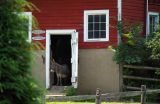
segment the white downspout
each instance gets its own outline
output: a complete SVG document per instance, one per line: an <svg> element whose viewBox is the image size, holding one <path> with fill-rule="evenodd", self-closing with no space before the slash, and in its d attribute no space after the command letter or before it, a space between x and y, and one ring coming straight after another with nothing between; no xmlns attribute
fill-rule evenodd
<svg viewBox="0 0 160 104"><path fill-rule="evenodd" d="M122 0L117 0L118 4L117 2L118 13L117 15L118 17L118 22L122 21ZM118 45L120 43L120 39L119 32L118 33Z"/></svg>
<svg viewBox="0 0 160 104"><path fill-rule="evenodd" d="M118 15L118 20L116 21L121 22L122 22L122 0L117 0L117 6L118 12L117 17ZM123 78L122 71L122 67L121 69L122 65L120 63L119 65L119 91L122 91L123 83L123 81L122 76ZM117 34L118 41L118 45L120 43L121 39L119 32L119 30L117 30L118 36Z"/></svg>
<svg viewBox="0 0 160 104"><path fill-rule="evenodd" d="M122 0L118 0L118 21L121 21L122 19Z"/></svg>

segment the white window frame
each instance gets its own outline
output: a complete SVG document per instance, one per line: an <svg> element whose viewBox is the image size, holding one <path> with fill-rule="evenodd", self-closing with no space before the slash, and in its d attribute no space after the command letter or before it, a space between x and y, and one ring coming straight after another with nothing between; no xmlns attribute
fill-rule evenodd
<svg viewBox="0 0 160 104"><path fill-rule="evenodd" d="M27 41L30 42L32 41L32 12L25 12L21 13L21 15L25 15L28 16L29 21L28 25L29 23L28 30L28 37Z"/></svg>
<svg viewBox="0 0 160 104"><path fill-rule="evenodd" d="M148 18L147 23L148 21L147 25L148 23L147 30L147 35L146 35L147 37L150 33L150 17L151 15L155 15L159 17L159 15L159 13L157 12L148 12ZM158 19L157 21L159 22L159 18Z"/></svg>
<svg viewBox="0 0 160 104"><path fill-rule="evenodd" d="M109 41L109 10L85 10L84 13L84 41L87 42L98 42L105 41ZM104 15L105 13L106 17L106 38L101 38L89 39L88 36L88 15L100 15L103 14Z"/></svg>

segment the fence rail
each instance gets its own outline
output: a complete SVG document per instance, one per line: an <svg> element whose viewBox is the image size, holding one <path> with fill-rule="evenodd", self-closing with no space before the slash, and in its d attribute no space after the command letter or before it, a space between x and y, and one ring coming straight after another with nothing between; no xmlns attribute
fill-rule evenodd
<svg viewBox="0 0 160 104"><path fill-rule="evenodd" d="M142 89L139 87L128 86L124 86L124 88L131 90L137 90L138 91Z"/></svg>
<svg viewBox="0 0 160 104"><path fill-rule="evenodd" d="M71 101L81 101L86 100L95 99L96 95L80 95L76 96L46 96L46 101L51 102L55 102L56 101L60 102Z"/></svg>
<svg viewBox="0 0 160 104"><path fill-rule="evenodd" d="M128 79L141 80L152 81L156 81L160 82L160 79L152 78L147 78L143 77L133 76L123 75L123 78Z"/></svg>
<svg viewBox="0 0 160 104"><path fill-rule="evenodd" d="M155 73L156 71L160 71L160 68L158 67L141 66L134 65L130 65L120 64L120 84L121 86L120 87L122 92L122 88L125 88L129 90L140 90L139 86L134 86L137 84L133 85L135 84L129 85L125 85L125 83L124 82L129 80L130 81L134 81L132 82L136 83L135 81L151 82L155 83L160 82L160 79L159 78L152 75L151 77L149 73L152 72L150 73ZM123 71L125 70L128 69L132 71L132 73L128 74L124 74ZM141 72L139 72L141 69ZM137 74L134 73L139 73ZM145 75L142 75L143 74ZM152 87L151 88L152 90Z"/></svg>
<svg viewBox="0 0 160 104"><path fill-rule="evenodd" d="M140 100L141 102L141 104L146 104L146 98L147 94L149 94L160 93L160 89L150 90L146 89L146 86L144 85L141 86L141 91L134 91L122 92L110 93L106 93L102 94L101 89L97 89L96 91L96 95L86 95L70 96L57 96L55 97L51 96L47 96L45 97L46 101L53 102L57 101L61 102L64 101L81 101L86 100L95 99L95 104L101 104L101 101L103 97L104 99L102 100L108 100L113 98L117 98L117 99L125 97L128 97L141 96Z"/></svg>
<svg viewBox="0 0 160 104"><path fill-rule="evenodd" d="M128 65L124 65L122 66L126 68L139 69L152 70L160 70L160 68L156 67L150 67L144 66L140 66Z"/></svg>
<svg viewBox="0 0 160 104"><path fill-rule="evenodd" d="M146 104L146 96L147 94L160 93L160 89L150 90L146 90L146 86L145 85L141 85L141 91L130 91L126 92L112 93L101 94L101 90L99 89L97 89L96 94L96 99L95 103L97 104L101 104L101 101L102 97L105 97L105 99L110 98L115 98L128 97L141 96L140 100L141 102L141 104Z"/></svg>

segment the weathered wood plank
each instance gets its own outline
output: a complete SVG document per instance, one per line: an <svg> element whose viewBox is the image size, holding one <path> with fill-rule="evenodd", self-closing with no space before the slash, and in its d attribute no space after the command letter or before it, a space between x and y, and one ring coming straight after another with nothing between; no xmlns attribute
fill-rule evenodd
<svg viewBox="0 0 160 104"><path fill-rule="evenodd" d="M147 95L148 94L159 93L160 93L160 89L157 89L153 90L146 90Z"/></svg>
<svg viewBox="0 0 160 104"><path fill-rule="evenodd" d="M77 96L55 96L57 97L53 96L46 96L46 101L52 102L57 101L61 102L64 101L79 101L84 100L95 99L96 97L96 95L79 95ZM101 97L106 99L109 98L113 98L128 97L139 96L144 92L140 91L130 91L126 92L122 92L110 93L101 94ZM146 94L160 93L160 89L155 89L157 90L146 90Z"/></svg>
<svg viewBox="0 0 160 104"><path fill-rule="evenodd" d="M97 87L96 94L95 104L101 104L101 90L98 88Z"/></svg>
<svg viewBox="0 0 160 104"><path fill-rule="evenodd" d="M141 90L142 94L141 95L141 104L146 104L146 85L141 85Z"/></svg>
<svg viewBox="0 0 160 104"><path fill-rule="evenodd" d="M77 96L46 96L46 101L52 102L55 101L63 102L64 101L77 101L86 100L95 99L96 95L79 95Z"/></svg>
<svg viewBox="0 0 160 104"><path fill-rule="evenodd" d="M142 92L140 91L127 91L129 92L124 92L110 93L103 94L100 96L108 98L123 97L129 97L138 96L142 94Z"/></svg>
<svg viewBox="0 0 160 104"><path fill-rule="evenodd" d="M142 91L127 91L129 92L124 92L110 93L103 94L100 96L104 97L109 98L124 97L128 97L139 96L144 92ZM160 93L160 89L155 89L157 90L146 90L146 94Z"/></svg>
<svg viewBox="0 0 160 104"><path fill-rule="evenodd" d="M121 92L113 93L109 93L101 94L102 97L110 98L121 97L128 97L139 96L144 92L142 91L130 91L126 92ZM146 90L146 94L160 93L160 89L155 89L157 90Z"/></svg>
<svg viewBox="0 0 160 104"><path fill-rule="evenodd" d="M147 78L135 76L131 76L123 75L123 78L128 79L143 80L152 81L158 81L159 83L160 79L151 78Z"/></svg>
<svg viewBox="0 0 160 104"><path fill-rule="evenodd" d="M123 86L127 89L133 90L137 90L140 91L142 89L140 87L136 87L128 86Z"/></svg>
<svg viewBox="0 0 160 104"><path fill-rule="evenodd" d="M122 62L119 66L119 83L120 91L123 91L123 66Z"/></svg>
<svg viewBox="0 0 160 104"><path fill-rule="evenodd" d="M156 67L152 67L142 66L128 65L124 65L122 66L126 68L139 69L152 70L160 70L160 68Z"/></svg>

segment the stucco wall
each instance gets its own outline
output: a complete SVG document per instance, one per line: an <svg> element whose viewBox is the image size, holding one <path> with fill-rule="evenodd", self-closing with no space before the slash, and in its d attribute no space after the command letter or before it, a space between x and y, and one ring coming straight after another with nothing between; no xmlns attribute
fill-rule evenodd
<svg viewBox="0 0 160 104"><path fill-rule="evenodd" d="M78 76L79 74L78 83L78 92L81 93L86 93L90 94L91 93L95 93L97 87L98 88L102 89L103 92L115 92L119 91L119 66L114 62L113 61L113 52L110 51L106 49L80 49L79 52L79 71Z"/></svg>
<svg viewBox="0 0 160 104"><path fill-rule="evenodd" d="M114 53L106 49L79 49L79 54L78 79L78 93L81 94L95 94L96 88L101 88L103 92L115 92L119 91L119 66L112 60L113 56ZM45 87L45 64L43 63L42 56L44 53L44 51L36 51L34 54L34 60L35 60L33 64L33 74L36 79L39 83Z"/></svg>
<svg viewBox="0 0 160 104"><path fill-rule="evenodd" d="M33 64L32 69L33 67L32 71L33 77L37 80L40 85L45 87L45 64L43 62L42 55L44 55L44 51L35 51L33 54L33 61L34 59Z"/></svg>

